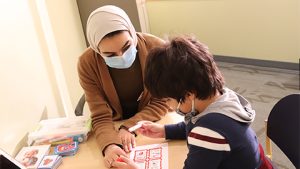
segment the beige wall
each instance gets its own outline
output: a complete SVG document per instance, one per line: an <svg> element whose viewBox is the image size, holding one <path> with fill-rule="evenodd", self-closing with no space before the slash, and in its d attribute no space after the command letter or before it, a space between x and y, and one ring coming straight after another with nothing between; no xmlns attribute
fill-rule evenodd
<svg viewBox="0 0 300 169"><path fill-rule="evenodd" d="M0 115L0 147L10 153L14 151L15 147L22 138L27 132L32 130L40 119L45 108L47 109L48 115L50 117L56 117L60 115L51 84L46 67L46 62L44 58L47 57L47 53L44 51L43 44L36 29L35 21L29 3L26 1L8 0L10 1L0 1L0 18L1 22L0 33L0 53L0 77L1 81L0 86L0 102L1 106Z"/></svg>
<svg viewBox="0 0 300 169"><path fill-rule="evenodd" d="M73 109L76 107L78 101L83 93L83 91L80 86L77 71L77 65L78 57L82 54L86 47L84 36L81 23L76 0L46 0L46 4L52 27L56 44L58 50L58 54L61 62L63 73L65 80L68 92ZM73 111L66 113L74 114Z"/></svg>
<svg viewBox="0 0 300 169"><path fill-rule="evenodd" d="M0 117L0 147L9 153L14 154L18 148L18 144L28 131L32 131L36 126L39 120L44 116L43 112L46 112L49 118L57 117L61 117L69 114L74 115L74 108L83 92L79 85L76 66L78 57L86 47L78 11L75 0L66 0L62 1L56 0L7 0L5 1L0 1L0 18L1 22L0 33L0 77L1 81L0 86L0 102L1 106ZM43 10L40 6L44 6Z"/></svg>
<svg viewBox="0 0 300 169"><path fill-rule="evenodd" d="M280 61L297 63L300 56L300 0L246 0L169 0L155 1L148 0L147 5L151 33L162 37L166 34L192 34L197 36L202 42L206 43L214 54L219 55L242 57L257 59Z"/></svg>

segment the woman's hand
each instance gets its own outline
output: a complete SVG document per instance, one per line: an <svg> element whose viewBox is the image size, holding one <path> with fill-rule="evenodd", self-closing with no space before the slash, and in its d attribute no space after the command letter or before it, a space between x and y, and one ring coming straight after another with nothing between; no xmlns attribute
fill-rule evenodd
<svg viewBox="0 0 300 169"><path fill-rule="evenodd" d="M138 169L138 166L130 159L124 156L120 156L119 158L112 163L112 167L118 169Z"/></svg>
<svg viewBox="0 0 300 169"><path fill-rule="evenodd" d="M126 156L126 154L123 149L116 145L114 144L112 144L108 146L105 148L104 155L105 153L104 160L105 165L107 168L111 168L112 167L112 163L120 156L123 155L121 156Z"/></svg>
<svg viewBox="0 0 300 169"><path fill-rule="evenodd" d="M165 130L164 125L159 124L148 121L142 121L138 123L142 123L142 127L137 130L137 132L148 137L155 138L165 138Z"/></svg>
<svg viewBox="0 0 300 169"><path fill-rule="evenodd" d="M119 136L122 142L122 144L124 151L128 153L129 152L131 152L132 148L134 148L136 146L135 135L126 130L127 129L121 128L119 131Z"/></svg>

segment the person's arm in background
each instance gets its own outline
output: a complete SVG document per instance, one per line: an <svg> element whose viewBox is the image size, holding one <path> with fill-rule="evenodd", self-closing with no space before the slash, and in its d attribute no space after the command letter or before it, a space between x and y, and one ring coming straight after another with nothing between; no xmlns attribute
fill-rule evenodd
<svg viewBox="0 0 300 169"><path fill-rule="evenodd" d="M104 156L105 153L105 157L110 159L105 159L106 165L111 165L106 163L108 163L112 161L115 156L109 158L105 152L109 145L111 149L113 145L115 145L114 150L119 154L126 155L124 151L120 148L122 144L118 136L118 132L115 129L112 117L113 113L110 107L104 97L104 92L101 87L97 86L97 85L94 79L96 79L96 74L93 74L92 66L81 56L78 63L78 71L80 83L85 93L86 100L89 106L91 112L92 126L93 131L96 137L97 142ZM83 55L92 55L95 53L91 50L87 50Z"/></svg>

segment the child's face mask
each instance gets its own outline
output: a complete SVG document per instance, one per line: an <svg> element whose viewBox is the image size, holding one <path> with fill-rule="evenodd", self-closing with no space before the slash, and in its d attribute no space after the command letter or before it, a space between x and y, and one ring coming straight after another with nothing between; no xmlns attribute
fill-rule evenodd
<svg viewBox="0 0 300 169"><path fill-rule="evenodd" d="M187 114L189 114L195 112L195 104L193 99L192 101L192 107L191 112L187 113L183 113L180 109L180 104L181 106L182 99L180 99L180 100L177 107L175 111L176 111L177 114L184 116Z"/></svg>

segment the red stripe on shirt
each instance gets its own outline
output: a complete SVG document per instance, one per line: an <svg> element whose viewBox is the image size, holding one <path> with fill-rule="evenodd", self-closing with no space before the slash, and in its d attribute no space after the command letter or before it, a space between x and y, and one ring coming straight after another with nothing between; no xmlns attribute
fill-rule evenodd
<svg viewBox="0 0 300 169"><path fill-rule="evenodd" d="M196 139L205 141L213 143L222 144L228 144L227 140L225 139L214 138L212 137L206 136L199 134L191 132L190 132L188 136L191 137L195 138Z"/></svg>
<svg viewBox="0 0 300 169"><path fill-rule="evenodd" d="M272 164L268 158L268 157L265 156L264 151L260 143L259 146L259 150L260 154L261 164L259 168L260 169L272 169L274 168Z"/></svg>

